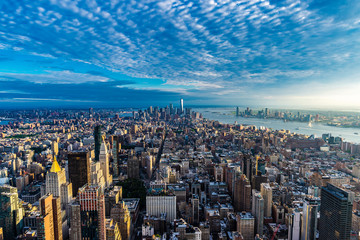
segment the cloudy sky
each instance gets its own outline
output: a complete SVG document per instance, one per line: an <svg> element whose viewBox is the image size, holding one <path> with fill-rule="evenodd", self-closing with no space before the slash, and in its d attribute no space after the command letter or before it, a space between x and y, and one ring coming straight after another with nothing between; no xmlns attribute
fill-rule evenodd
<svg viewBox="0 0 360 240"><path fill-rule="evenodd" d="M297 107L315 107L349 109L360 108L360 0L252 0L246 1L224 0L113 0L109 1L95 0L51 0L47 1L3 0L0 4L0 107L13 106L133 106L164 105L178 102L179 98L184 98L185 103L196 105L235 105Z"/></svg>

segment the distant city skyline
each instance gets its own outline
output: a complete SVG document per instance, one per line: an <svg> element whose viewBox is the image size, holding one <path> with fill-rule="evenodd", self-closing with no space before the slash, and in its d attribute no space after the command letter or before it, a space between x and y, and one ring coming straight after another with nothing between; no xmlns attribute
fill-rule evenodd
<svg viewBox="0 0 360 240"><path fill-rule="evenodd" d="M359 110L360 74L360 20L359 15L360 1L299 1L295 0L281 1L258 0L252 1L181 1L169 0L113 1L105 2L97 0L63 1L57 0L32 2L28 4L6 0L0 4L0 108L61 107L141 107L151 105L165 106L171 102L176 106L180 98L184 99L184 106L249 106L312 109Z"/></svg>

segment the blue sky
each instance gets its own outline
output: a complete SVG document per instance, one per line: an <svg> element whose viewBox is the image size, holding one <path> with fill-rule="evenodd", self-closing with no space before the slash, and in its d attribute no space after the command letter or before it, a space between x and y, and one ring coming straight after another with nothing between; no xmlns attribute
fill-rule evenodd
<svg viewBox="0 0 360 240"><path fill-rule="evenodd" d="M109 1L91 0L9 1L0 1L0 107L18 106L122 106L166 105L171 102L176 104L179 98L184 98L186 103L194 105L234 105L337 108L346 109L360 108L360 1L334 0L329 1L321 0L252 0L248 1L216 0L181 1L171 0L113 0Z"/></svg>

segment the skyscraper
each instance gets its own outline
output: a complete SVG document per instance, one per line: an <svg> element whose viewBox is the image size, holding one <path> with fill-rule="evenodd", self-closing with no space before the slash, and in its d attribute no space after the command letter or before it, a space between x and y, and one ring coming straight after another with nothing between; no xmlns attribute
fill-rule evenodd
<svg viewBox="0 0 360 240"><path fill-rule="evenodd" d="M40 198L39 202L40 208L40 214L41 214L37 219L37 236L39 240L53 240L55 239L54 230L54 224L53 219L54 221L52 206L52 201L53 197L52 194L48 194Z"/></svg>
<svg viewBox="0 0 360 240"><path fill-rule="evenodd" d="M301 232L301 240L316 240L317 221L318 205L318 200L316 199L307 198L304 203L303 208L303 214Z"/></svg>
<svg viewBox="0 0 360 240"><path fill-rule="evenodd" d="M292 212L289 216L289 223L288 236L288 240L300 240L301 228L301 214L299 210L298 209L294 209L293 214Z"/></svg>
<svg viewBox="0 0 360 240"><path fill-rule="evenodd" d="M264 217L271 217L272 215L272 189L269 183L262 183L260 188L261 194L264 199Z"/></svg>
<svg viewBox="0 0 360 240"><path fill-rule="evenodd" d="M251 186L249 181L245 174L241 174L236 176L234 187L234 194L233 199L234 203L234 207L236 211L251 211Z"/></svg>
<svg viewBox="0 0 360 240"><path fill-rule="evenodd" d="M139 160L135 155L131 154L129 154L127 164L127 172L128 178L139 178L139 170L140 164Z"/></svg>
<svg viewBox="0 0 360 240"><path fill-rule="evenodd" d="M252 214L255 218L255 233L260 235L261 236L263 235L263 231L264 213L264 200L260 193L254 189L251 191L253 192L252 201Z"/></svg>
<svg viewBox="0 0 360 240"><path fill-rule="evenodd" d="M86 184L91 182L90 167L90 152L88 151L75 151L73 152L69 152L68 155L68 164L69 178L73 188L73 194L74 198L77 195L78 189Z"/></svg>
<svg viewBox="0 0 360 240"><path fill-rule="evenodd" d="M111 218L118 224L121 235L121 239L124 240L128 240L130 239L131 221L130 213L128 208L124 201L122 201L118 203L111 209Z"/></svg>
<svg viewBox="0 0 360 240"><path fill-rule="evenodd" d="M51 194L55 197L59 197L63 198L61 195L61 186L66 183L66 176L65 169L61 169L61 168L56 159L56 157L55 156L53 162L52 166L46 175L46 193L50 193Z"/></svg>
<svg viewBox="0 0 360 240"><path fill-rule="evenodd" d="M52 194L46 194L39 200L40 210L40 215L37 219L37 234L39 240L63 240L62 227L62 221L61 208L60 197L56 197L54 198Z"/></svg>
<svg viewBox="0 0 360 240"><path fill-rule="evenodd" d="M240 108L238 107L236 107L236 116L240 116Z"/></svg>
<svg viewBox="0 0 360 240"><path fill-rule="evenodd" d="M101 169L103 173L103 175L105 179L105 183L108 188L112 182L112 176L110 175L109 166L109 156L108 152L104 139L103 139L101 144L99 160L100 160Z"/></svg>
<svg viewBox="0 0 360 240"><path fill-rule="evenodd" d="M3 233L4 239L13 239L19 234L20 234L23 227L23 220L24 212L18 197L17 188L6 185L0 187L0 225L3 229Z"/></svg>
<svg viewBox="0 0 360 240"><path fill-rule="evenodd" d="M183 99L180 99L180 113L183 114L184 112L184 106Z"/></svg>
<svg viewBox="0 0 360 240"><path fill-rule="evenodd" d="M237 231L242 234L244 240L253 240L254 238L254 233L255 219L250 212L241 212L236 215L237 226Z"/></svg>
<svg viewBox="0 0 360 240"><path fill-rule="evenodd" d="M102 137L101 136L101 125L96 125L94 129L94 134L95 150L95 161L99 161L100 150L101 146Z"/></svg>
<svg viewBox="0 0 360 240"><path fill-rule="evenodd" d="M319 220L320 240L328 240L330 239L335 240L337 239L346 240L350 239L350 235L352 219L352 203L354 199L354 193L343 190L331 184L326 185L328 186L322 188L321 193L320 222Z"/></svg>
<svg viewBox="0 0 360 240"><path fill-rule="evenodd" d="M78 203L73 204L72 208L71 231L70 233L71 239L83 239L81 240L89 239L106 240L105 215L105 203L104 196L101 192L101 188L96 185L90 185L86 184L86 185L79 189L78 199Z"/></svg>

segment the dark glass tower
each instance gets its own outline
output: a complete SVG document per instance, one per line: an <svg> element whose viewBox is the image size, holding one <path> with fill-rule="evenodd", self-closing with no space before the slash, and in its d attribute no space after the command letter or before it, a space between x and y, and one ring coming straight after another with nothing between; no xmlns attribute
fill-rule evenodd
<svg viewBox="0 0 360 240"><path fill-rule="evenodd" d="M101 145L101 125L96 125L94 129L94 134L95 150L95 161L98 162L99 160L100 151Z"/></svg>
<svg viewBox="0 0 360 240"><path fill-rule="evenodd" d="M326 185L328 186L322 188L321 195L320 219L319 224L320 236L320 240L335 240L337 239L342 240L346 240L350 239L350 235L352 220L352 204L354 197L354 193L345 191L331 184Z"/></svg>
<svg viewBox="0 0 360 240"><path fill-rule="evenodd" d="M72 184L73 192L73 196L76 197L79 188L80 188L86 184L91 182L90 167L90 152L88 151L75 151L73 152L69 152L68 155L68 165L69 177L70 181Z"/></svg>

